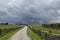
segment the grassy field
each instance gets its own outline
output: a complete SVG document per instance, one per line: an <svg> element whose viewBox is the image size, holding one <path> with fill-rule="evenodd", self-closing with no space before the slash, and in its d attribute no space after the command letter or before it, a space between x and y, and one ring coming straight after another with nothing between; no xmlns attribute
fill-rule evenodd
<svg viewBox="0 0 60 40"><path fill-rule="evenodd" d="M17 29L17 30L10 31L10 32L0 38L0 40L6 40L15 33L21 29Z"/></svg>
<svg viewBox="0 0 60 40"><path fill-rule="evenodd" d="M0 29L7 28L16 28L21 25L10 24L8 25L0 25Z"/></svg>
<svg viewBox="0 0 60 40"><path fill-rule="evenodd" d="M31 38L33 40L43 40L43 38L42 38L31 30L29 28L28 30L28 34Z"/></svg>
<svg viewBox="0 0 60 40"><path fill-rule="evenodd" d="M53 28L43 27L42 24L30 24L31 27L37 30L46 31L51 32L49 33L60 34L60 29Z"/></svg>
<svg viewBox="0 0 60 40"><path fill-rule="evenodd" d="M1 37L0 35L0 40L6 40L15 33L19 30L22 29L22 25L10 24L6 25L0 25L0 33Z"/></svg>

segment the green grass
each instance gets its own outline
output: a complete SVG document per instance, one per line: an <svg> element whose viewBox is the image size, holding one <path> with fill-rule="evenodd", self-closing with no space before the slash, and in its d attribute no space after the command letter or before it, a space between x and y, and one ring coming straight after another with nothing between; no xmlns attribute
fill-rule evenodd
<svg viewBox="0 0 60 40"><path fill-rule="evenodd" d="M17 30L13 30L4 35L0 38L0 40L6 40L15 33L19 30L21 29L15 29ZM10 28L14 28L21 27L23 26L21 25L16 24L18 25L15 24L10 24L8 25L0 25L0 29Z"/></svg>
<svg viewBox="0 0 60 40"><path fill-rule="evenodd" d="M10 24L8 25L0 25L0 29L7 28L15 28L21 25Z"/></svg>
<svg viewBox="0 0 60 40"><path fill-rule="evenodd" d="M21 29L17 29L13 31L11 31L7 34L1 37L0 40L6 40L15 33L19 30Z"/></svg>
<svg viewBox="0 0 60 40"><path fill-rule="evenodd" d="M31 38L33 40L43 40L40 36L33 32L31 31L33 30L28 29L28 34Z"/></svg>
<svg viewBox="0 0 60 40"><path fill-rule="evenodd" d="M31 27L37 30L46 31L56 34L60 34L60 29L50 28L43 27L42 24L30 24L30 26L33 26Z"/></svg>

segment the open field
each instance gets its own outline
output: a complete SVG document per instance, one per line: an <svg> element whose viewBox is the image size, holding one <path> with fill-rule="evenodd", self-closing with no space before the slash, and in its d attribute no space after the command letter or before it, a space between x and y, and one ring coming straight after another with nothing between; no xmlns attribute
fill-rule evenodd
<svg viewBox="0 0 60 40"><path fill-rule="evenodd" d="M46 26L45 28L42 24L30 24L31 27L37 30L44 31L45 31L56 34L60 34L60 28L59 27L55 28Z"/></svg>
<svg viewBox="0 0 60 40"><path fill-rule="evenodd" d="M20 26L21 25L10 24L8 25L0 25L0 29L7 28L16 28Z"/></svg>

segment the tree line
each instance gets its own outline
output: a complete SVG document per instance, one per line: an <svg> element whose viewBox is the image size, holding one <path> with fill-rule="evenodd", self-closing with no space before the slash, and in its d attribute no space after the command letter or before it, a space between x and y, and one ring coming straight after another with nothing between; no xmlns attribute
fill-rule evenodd
<svg viewBox="0 0 60 40"><path fill-rule="evenodd" d="M8 25L8 22L4 23L0 23L0 25Z"/></svg>

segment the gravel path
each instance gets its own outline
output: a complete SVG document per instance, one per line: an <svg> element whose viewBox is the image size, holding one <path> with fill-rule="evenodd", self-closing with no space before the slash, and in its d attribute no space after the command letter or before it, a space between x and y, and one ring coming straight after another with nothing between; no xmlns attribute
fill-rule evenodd
<svg viewBox="0 0 60 40"><path fill-rule="evenodd" d="M23 26L25 27L23 29L19 31L8 39L9 40L31 40L29 36L27 34L27 26Z"/></svg>

